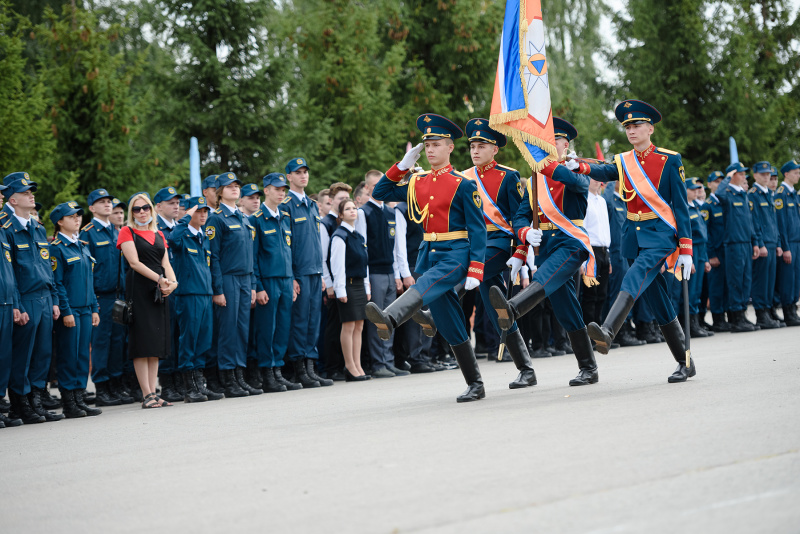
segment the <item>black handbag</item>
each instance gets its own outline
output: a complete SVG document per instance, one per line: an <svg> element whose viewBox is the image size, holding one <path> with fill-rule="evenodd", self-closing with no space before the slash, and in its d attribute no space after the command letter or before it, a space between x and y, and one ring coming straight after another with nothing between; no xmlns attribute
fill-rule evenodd
<svg viewBox="0 0 800 534"><path fill-rule="evenodd" d="M113 321L121 325L128 325L133 323L133 310L132 301L128 301L120 299L116 299L113 305L111 314Z"/></svg>

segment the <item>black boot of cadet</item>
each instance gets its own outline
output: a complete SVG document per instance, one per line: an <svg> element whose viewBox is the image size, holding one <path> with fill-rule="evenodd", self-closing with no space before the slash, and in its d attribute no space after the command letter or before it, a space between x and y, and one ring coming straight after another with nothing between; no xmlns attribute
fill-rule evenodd
<svg viewBox="0 0 800 534"><path fill-rule="evenodd" d="M635 300L632 295L626 292L620 292L610 310L602 326L592 321L587 327L588 335L596 344L597 351L602 354L607 354L614 338L624 323L634 304Z"/></svg>
<svg viewBox="0 0 800 534"><path fill-rule="evenodd" d="M514 322L520 317L524 315L545 299L545 291L543 286L534 280L528 287L520 292L510 300L506 300L505 296L500 288L496 286L491 287L489 293L489 299L492 306L498 314L498 325L503 330L510 330Z"/></svg>
<svg viewBox="0 0 800 534"><path fill-rule="evenodd" d="M593 384L599 382L599 374L591 341L586 328L567 333L572 345L576 359L578 362L580 371L578 375L568 383L571 386L579 386Z"/></svg>
<svg viewBox="0 0 800 534"><path fill-rule="evenodd" d="M518 377L508 385L510 389L517 389L537 385L537 380L528 350L524 340L519 330L507 333L506 338L506 347L519 373Z"/></svg>
<svg viewBox="0 0 800 534"><path fill-rule="evenodd" d="M696 371L694 358L690 358L690 365L686 367L687 352L685 348L685 337L683 329L677 317L669 323L659 327L671 352L678 365L678 367L668 379L669 383L685 382L687 379L696 375Z"/></svg>
<svg viewBox="0 0 800 534"><path fill-rule="evenodd" d="M408 320L422 307L423 301L422 296L413 286L393 302L384 310L381 310L374 302L368 302L366 308L366 314L368 319L376 326L379 337L383 340L388 341L396 328Z"/></svg>
<svg viewBox="0 0 800 534"><path fill-rule="evenodd" d="M485 398L485 391L475 355L470 339L458 345L451 345L457 361L468 386L467 390L457 397L457 402L460 403L474 401Z"/></svg>

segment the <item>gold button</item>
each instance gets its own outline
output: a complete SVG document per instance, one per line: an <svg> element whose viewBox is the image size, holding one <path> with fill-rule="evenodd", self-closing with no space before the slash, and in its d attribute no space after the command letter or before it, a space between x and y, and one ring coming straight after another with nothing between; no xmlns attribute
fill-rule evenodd
<svg viewBox="0 0 800 534"><path fill-rule="evenodd" d="M436 252L436 249L431 249L431 252Z"/></svg>
<svg viewBox="0 0 800 534"><path fill-rule="evenodd" d="M643 165L645 162L642 160L640 163Z"/></svg>
<svg viewBox="0 0 800 534"><path fill-rule="evenodd" d="M550 189L551 191L555 189L553 187L552 186Z"/></svg>
<svg viewBox="0 0 800 534"><path fill-rule="evenodd" d="M435 216L432 214L430 214L429 217L432 218Z"/></svg>
<svg viewBox="0 0 800 534"><path fill-rule="evenodd" d="M637 226L636 229L637 231L640 230L640 227Z"/></svg>
<svg viewBox="0 0 800 534"><path fill-rule="evenodd" d="M665 160L666 158L662 156L662 160Z"/></svg>
<svg viewBox="0 0 800 534"><path fill-rule="evenodd" d="M434 198L434 196L430 196L430 200L433 200Z"/></svg>
<svg viewBox="0 0 800 534"><path fill-rule="evenodd" d="M436 180L436 178L433 178L433 182L437 181Z"/></svg>
<svg viewBox="0 0 800 534"><path fill-rule="evenodd" d="M554 231L551 235L551 236L555 236L556 234Z"/></svg>
<svg viewBox="0 0 800 534"><path fill-rule="evenodd" d="M456 181L458 183L460 183L461 179L459 178L457 178Z"/></svg>

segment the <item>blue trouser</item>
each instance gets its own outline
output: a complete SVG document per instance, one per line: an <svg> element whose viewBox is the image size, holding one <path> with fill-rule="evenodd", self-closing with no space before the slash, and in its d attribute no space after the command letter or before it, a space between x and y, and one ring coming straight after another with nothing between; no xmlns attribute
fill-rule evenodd
<svg viewBox="0 0 800 534"><path fill-rule="evenodd" d="M0 396L4 396L8 387L11 370L12 360L12 334L14 329L13 316L13 304L0 305Z"/></svg>
<svg viewBox="0 0 800 534"><path fill-rule="evenodd" d="M394 356L392 349L394 339L392 334L389 340L384 341L378 336L377 327L370 321L366 321L366 343L373 365L373 370L377 371L390 365L394 365ZM396 287L394 274L374 274L370 273L371 299L380 309L384 309L396 300Z"/></svg>
<svg viewBox="0 0 800 534"><path fill-rule="evenodd" d="M291 329L293 284L291 277L270 277L260 279L269 299L266 305L257 305L254 311L255 331L255 342L258 365L263 368L283 367Z"/></svg>
<svg viewBox="0 0 800 534"><path fill-rule="evenodd" d="M789 247L792 257L792 263L788 264L784 263L783 259L778 259L778 268L780 272L779 292L780 298L780 304L783 306L790 306L796 303L800 294L800 242L790 242Z"/></svg>
<svg viewBox="0 0 800 534"><path fill-rule="evenodd" d="M214 335L213 342L219 370L231 370L237 367L245 367L246 363L252 283L252 275L247 275L222 275L223 291L226 301L226 306L214 306Z"/></svg>
<svg viewBox="0 0 800 534"><path fill-rule="evenodd" d="M508 268L506 263L511 255L510 250L493 247L486 247L486 258L484 266L484 278L479 288L483 303L484 314L488 318L498 336L503 332L499 329L497 312L492 306L489 300L489 292L491 287L499 287L505 296L507 288L504 277L504 273ZM515 332L518 328L517 323L515 321L509 330L509 334Z"/></svg>
<svg viewBox="0 0 800 534"><path fill-rule="evenodd" d="M178 326L181 333L178 344L179 351L177 360L178 366L173 370L183 372L204 367L205 362L203 357L212 345L212 330L208 326L213 323L213 308L211 295L173 295L171 312L176 317Z"/></svg>
<svg viewBox="0 0 800 534"><path fill-rule="evenodd" d="M677 317L670 295L667 280L661 272L661 267L665 264L666 260L675 250L674 248L640 248L638 255L632 263L622 282L621 291L628 293L638 300L642 295L659 325L666 325ZM671 273L665 276L673 276Z"/></svg>
<svg viewBox="0 0 800 534"><path fill-rule="evenodd" d="M322 280L320 274L299 276L295 278L301 290L292 306L291 317L291 331L286 358L292 361L304 358L316 360L319 358L316 346L319 330L319 323L321 319L322 295Z"/></svg>
<svg viewBox="0 0 800 534"><path fill-rule="evenodd" d="M728 289L728 310L736 312L746 310L750 295L752 271L752 256L753 248L750 243L725 243L725 268L726 286Z"/></svg>
<svg viewBox="0 0 800 534"><path fill-rule="evenodd" d="M752 275L751 296L754 308L757 310L771 308L773 304L776 272L776 252L777 244L766 244L767 256L763 258L759 258L753 261L752 266Z"/></svg>
<svg viewBox="0 0 800 534"><path fill-rule="evenodd" d="M418 270L423 272L412 287L419 292L423 299L423 305L428 305L438 329L444 339L451 345L459 345L468 340L467 331L464 322L464 315L457 294L453 288L465 281L469 259L469 248L460 248L464 245L458 244L457 248L438 252L432 249L429 254L425 263L418 261Z"/></svg>
<svg viewBox="0 0 800 534"><path fill-rule="evenodd" d="M104 382L122 375L123 371L124 357L123 349L125 342L126 331L125 326L115 323L112 318L112 308L117 297L113 294L97 295L100 320L99 325L92 328L91 348L92 380L95 384Z"/></svg>
<svg viewBox="0 0 800 534"><path fill-rule="evenodd" d="M71 308L75 323L75 327L68 327L64 325L63 316L55 323L55 341L57 349L57 366L56 373L60 387L71 391L77 389L86 389L90 364L90 345L92 337L92 310L90 306L75 308Z"/></svg>
<svg viewBox="0 0 800 534"><path fill-rule="evenodd" d="M696 271L692 274L689 280L689 302L690 314L698 314L700 309L700 305L705 267L705 261L701 259L705 254L705 244L693 244L693 263ZM703 250L703 254L699 253Z"/></svg>
<svg viewBox="0 0 800 534"><path fill-rule="evenodd" d="M726 262L724 250L719 253L718 258L720 262L720 266L712 268L708 275L709 308L712 314L722 314L728 307L728 292L725 275L726 267Z"/></svg>
<svg viewBox="0 0 800 534"><path fill-rule="evenodd" d="M29 316L29 322L23 326L15 325L13 329L12 340L12 364L9 388L18 394L26 394L31 391L31 387L44 388L51 363L53 322L53 303L49 291L43 292L44 296L30 298L26 295L22 296L21 304Z"/></svg>
<svg viewBox="0 0 800 534"><path fill-rule="evenodd" d="M585 328L582 311L576 293L575 274L583 263L588 259L589 255L576 239L568 237L560 232L551 232L547 231L543 236L541 249L542 253L536 257L537 270L532 279L543 286L546 295L550 300L553 310L553 314L561 325L569 332L573 332ZM554 238L558 239L552 244L548 242Z"/></svg>
<svg viewBox="0 0 800 534"><path fill-rule="evenodd" d="M604 321L610 309L620 290L623 278L628 269L628 264L626 260L620 256L616 257L612 257L611 266L611 271L608 284L606 301L603 307L602 318Z"/></svg>

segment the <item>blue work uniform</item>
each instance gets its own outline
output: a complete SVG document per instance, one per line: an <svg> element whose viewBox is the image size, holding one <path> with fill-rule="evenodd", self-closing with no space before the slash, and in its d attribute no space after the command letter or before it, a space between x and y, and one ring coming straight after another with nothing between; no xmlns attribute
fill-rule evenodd
<svg viewBox="0 0 800 534"><path fill-rule="evenodd" d="M57 348L57 374L59 387L67 390L86 389L90 363L90 347L92 336L92 313L99 313L98 301L94 291L93 271L95 262L89 251L88 243L78 240L74 242L60 233L50 246L50 258L60 315L55 324L55 344ZM65 327L64 318L68 316L74 316L75 327Z"/></svg>
<svg viewBox="0 0 800 534"><path fill-rule="evenodd" d="M214 319L213 315L211 273L211 256L210 243L202 228L193 233L189 225L192 216L186 215L172 229L169 236L169 249L172 254L171 262L176 275L178 285L173 294L173 314L176 318L180 336L177 346L179 352L175 371L184 372L205 367L205 358L212 345Z"/></svg>
<svg viewBox="0 0 800 534"><path fill-rule="evenodd" d="M124 281L123 254L116 246L119 231L109 222L107 226L95 218L81 230L80 239L86 243L90 255L95 259L93 275L95 293L99 307L100 323L92 329L92 382L97 384L122 376L125 359L123 350L126 336L126 327L112 321L111 313L115 300L124 294Z"/></svg>
<svg viewBox="0 0 800 534"><path fill-rule="evenodd" d="M755 183L748 192L754 223L760 230L759 247L766 247L768 256L755 259L752 266L752 282L750 294L754 308L758 310L772 308L775 288L777 261L776 250L779 245L779 238L777 216L772 191Z"/></svg>
<svg viewBox="0 0 800 534"><path fill-rule="evenodd" d="M780 238L780 245L783 250L791 252L791 263L786 264L782 258L778 258L779 284L778 289L780 304L785 307L795 305L800 294L800 199L793 186L783 183L776 189L774 203L777 213L778 230Z"/></svg>
<svg viewBox="0 0 800 534"><path fill-rule="evenodd" d="M448 165L440 169L415 173L407 183L401 181L406 172L394 166L384 174L373 190L373 198L387 202L395 201L400 202L409 201L409 215L413 222L422 226L425 232L420 246L415 270L422 274L412 287L421 295L424 305L428 305L440 333L450 345L460 345L468 340L463 314L454 287L464 282L468 274L479 280L483 279L486 242L486 226L481 208L481 199L474 182Z"/></svg>
<svg viewBox="0 0 800 534"><path fill-rule="evenodd" d="M701 210L707 222L707 230L708 238L707 251L709 259L717 258L721 265L712 268L708 275L709 308L712 314L723 314L728 307L728 291L725 281L725 251L724 246L725 226L723 208L719 199L715 194L711 194Z"/></svg>
<svg viewBox="0 0 800 534"><path fill-rule="evenodd" d="M7 215L3 226L10 249L18 290L16 300L20 313L28 313L29 321L24 325L13 325L12 360L9 388L18 394L25 395L30 392L32 386L41 389L45 388L51 361L52 351L53 307L57 301L50 260L49 246L44 226L31 217L26 229L15 215L10 205L6 204L2 209Z"/></svg>
<svg viewBox="0 0 800 534"><path fill-rule="evenodd" d="M290 336L293 298L292 241L291 216L285 204L278 206L274 215L266 205L262 204L261 209L249 218L256 235L253 243L254 271L257 292L265 291L269 299L266 305L257 304L255 309L256 353L259 367L266 368L283 367ZM313 334L315 330L308 330Z"/></svg>
<svg viewBox="0 0 800 534"><path fill-rule="evenodd" d="M8 242L5 231L0 230L0 279L0 396L4 396L9 383L12 363L12 334L14 329L13 310L18 308L18 304L15 299L18 294L12 261L11 246Z"/></svg>
<svg viewBox="0 0 800 534"><path fill-rule="evenodd" d="M319 357L316 347L321 316L322 294L322 265L323 261L320 234L320 218L317 204L306 195L302 197L290 189L280 207L281 211L289 214L291 226L292 272L293 280L298 283L300 291L292 306L291 321L291 331L286 358L291 361L308 358L316 361Z"/></svg>
<svg viewBox="0 0 800 534"><path fill-rule="evenodd" d="M689 279L689 302L690 314L694 315L699 313L703 281L705 270L705 265L708 260L707 246L708 240L708 235L706 219L707 215L703 213L705 204L698 204L696 200L695 202L689 204L689 213L691 225L692 239L693 261L695 272Z"/></svg>
<svg viewBox="0 0 800 534"><path fill-rule="evenodd" d="M750 295L752 275L752 261L753 247L758 245L760 238L758 231L754 224L747 191L742 189L738 190L730 186L730 177L726 177L719 186L715 194L723 208L724 231L725 270L726 286L728 290L728 311L738 312L746 310Z"/></svg>
<svg viewBox="0 0 800 534"><path fill-rule="evenodd" d="M178 361L179 347L178 345L181 333L178 326L177 313L170 313L170 324L172 347L171 356L165 359L159 361L159 376L166 374L170 374L178 371ZM157 222L158 230L162 232L164 239L168 242L172 231L175 225L170 226L166 220L160 214L155 217L157 217ZM169 247L167 252L170 263L173 267L173 272L175 269L173 258L173 252Z"/></svg>
<svg viewBox="0 0 800 534"><path fill-rule="evenodd" d="M219 370L231 370L237 367L246 367L250 312L251 291L255 289L255 281L253 273L253 248L254 230L247 219L240 210L221 204L219 208L210 215L206 227L206 234L210 242L212 291L214 295L224 295L226 299L226 307L214 306L214 331L210 361L205 363L213 367L217 363Z"/></svg>

